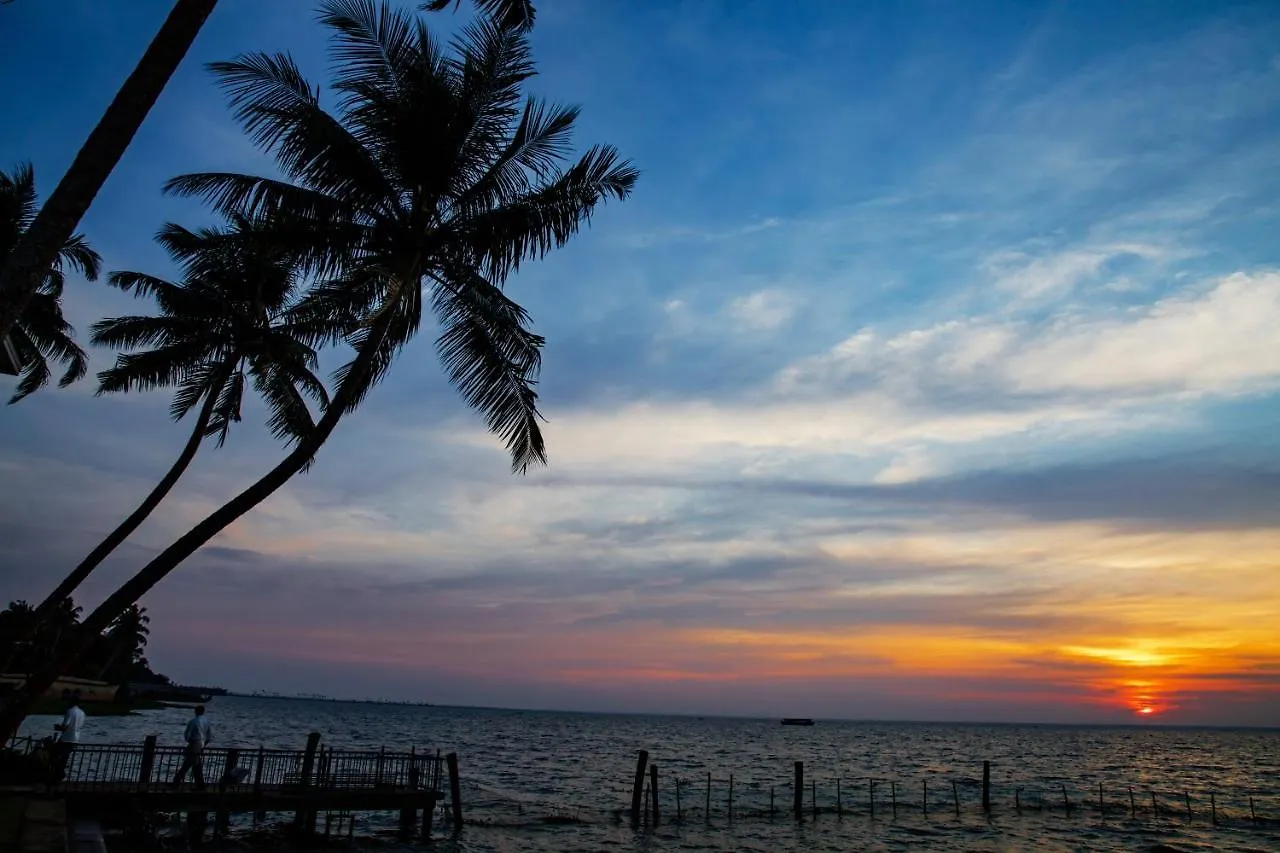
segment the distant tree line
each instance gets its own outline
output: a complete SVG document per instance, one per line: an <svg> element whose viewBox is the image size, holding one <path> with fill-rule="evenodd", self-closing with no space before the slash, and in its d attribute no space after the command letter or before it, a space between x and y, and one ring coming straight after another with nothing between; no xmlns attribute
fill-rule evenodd
<svg viewBox="0 0 1280 853"><path fill-rule="evenodd" d="M4 663L4 673L10 675L31 673L47 665L65 650L83 642L85 628L81 621L82 609L69 599L65 599L42 619L36 620L36 609L25 601L12 601L0 614L0 658ZM144 607L135 604L127 608L103 631L94 636L88 644L88 650L65 675L104 681L117 686L131 682L168 683L169 679L152 671L145 653L149 638L149 618Z"/></svg>

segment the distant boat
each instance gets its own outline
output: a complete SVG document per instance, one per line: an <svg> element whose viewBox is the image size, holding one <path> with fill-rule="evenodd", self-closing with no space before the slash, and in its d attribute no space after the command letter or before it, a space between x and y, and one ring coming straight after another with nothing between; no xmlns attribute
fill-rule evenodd
<svg viewBox="0 0 1280 853"><path fill-rule="evenodd" d="M781 722L782 725L787 726L814 726L814 720L809 718L784 718Z"/></svg>

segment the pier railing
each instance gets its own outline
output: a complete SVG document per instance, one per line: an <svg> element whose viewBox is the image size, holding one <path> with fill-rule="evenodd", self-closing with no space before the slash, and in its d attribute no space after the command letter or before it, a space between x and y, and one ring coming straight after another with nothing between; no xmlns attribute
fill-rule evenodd
<svg viewBox="0 0 1280 853"><path fill-rule="evenodd" d="M203 779L195 776L193 767L186 770L184 784L203 784L208 787L269 789L310 788L333 790L400 790L439 791L444 760L438 753L419 752L416 748L406 752L343 750L320 747L317 740L298 750L257 748L213 747L202 750L199 764ZM81 790L136 785L142 788L175 783L187 757L185 747L159 745L153 736L140 745L78 744L71 753L55 786ZM27 753L48 748L40 741L29 741L22 746Z"/></svg>

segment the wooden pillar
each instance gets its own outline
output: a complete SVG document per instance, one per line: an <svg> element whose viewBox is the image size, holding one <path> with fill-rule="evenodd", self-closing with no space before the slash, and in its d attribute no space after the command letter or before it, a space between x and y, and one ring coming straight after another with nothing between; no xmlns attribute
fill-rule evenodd
<svg viewBox="0 0 1280 853"><path fill-rule="evenodd" d="M142 787L150 785L154 771L154 767L157 739L156 735L149 735L144 739L143 751L140 766L138 782Z"/></svg>
<svg viewBox="0 0 1280 853"><path fill-rule="evenodd" d="M240 750L235 747L228 750L223 774L219 781L219 797L220 801L227 787L232 783L232 775L237 768ZM215 814L215 836L222 837L227 831L229 827L229 812L224 808L219 808Z"/></svg>
<svg viewBox="0 0 1280 853"><path fill-rule="evenodd" d="M731 822L733 819L734 782L733 774L729 774L728 787L728 806L727 819Z"/></svg>
<svg viewBox="0 0 1280 853"><path fill-rule="evenodd" d="M804 761L794 761L794 763L794 771L793 806L794 816L797 821L803 821Z"/></svg>
<svg viewBox="0 0 1280 853"><path fill-rule="evenodd" d="M631 815L631 823L633 828L638 827L641 819L641 809L646 767L648 762L648 751L641 749L638 754L632 794Z"/></svg>
<svg viewBox="0 0 1280 853"><path fill-rule="evenodd" d="M452 752L445 756L449 775L454 833L461 830L463 820L458 763L458 757L456 753Z"/></svg>
<svg viewBox="0 0 1280 853"><path fill-rule="evenodd" d="M652 794L652 824L655 828L659 825L660 817L659 792L658 783L658 767L656 762L649 766Z"/></svg>
<svg viewBox="0 0 1280 853"><path fill-rule="evenodd" d="M412 804L401 809L399 826L401 837L408 838L412 837L417 821L417 810L416 805ZM416 762L411 758L411 763L408 772L408 786L411 791L417 791L419 780L419 774Z"/></svg>
<svg viewBox="0 0 1280 853"><path fill-rule="evenodd" d="M317 754L320 744L321 734L317 732L311 732L308 737L300 773L300 785L305 788L311 785ZM294 825L296 829L304 833L314 830L315 814L313 810L304 807L295 813ZM303 797L307 796L304 792Z"/></svg>
<svg viewBox="0 0 1280 853"><path fill-rule="evenodd" d="M983 760L982 790L982 806L984 814L989 817L991 812L990 791L990 764L989 760Z"/></svg>
<svg viewBox="0 0 1280 853"><path fill-rule="evenodd" d="M259 802L262 795L262 782L264 770L265 758L265 748L260 746L258 751L257 764L253 784L255 797ZM264 820L266 816L266 812L260 809L256 809L253 816L255 821L260 821Z"/></svg>

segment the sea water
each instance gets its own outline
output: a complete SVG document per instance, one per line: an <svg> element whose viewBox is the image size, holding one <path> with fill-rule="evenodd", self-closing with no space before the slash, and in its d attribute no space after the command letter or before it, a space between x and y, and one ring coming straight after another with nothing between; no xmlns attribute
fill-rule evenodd
<svg viewBox="0 0 1280 853"><path fill-rule="evenodd" d="M467 825L454 841L436 819L440 851L728 851L1051 851L1280 850L1280 730L816 721L814 727L782 727L777 720L589 714L228 697L209 703L216 746L303 748L308 732L320 731L329 747L459 753ZM90 717L82 734L85 742L140 744L149 733L177 745L190 711L173 709L113 718ZM628 815L637 757L642 748L659 767L659 826L632 830ZM356 834L383 837L397 826L395 813L360 815ZM805 762L804 820L797 823L791 811L794 762ZM981 809L982 761L991 762L991 815ZM22 734L46 734L54 718L32 717ZM1212 823L1210 794L1216 803L1218 826ZM1250 799L1262 823L1250 818ZM677 823L676 781L681 789ZM1151 814L1154 793L1160 816Z"/></svg>

